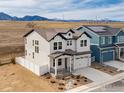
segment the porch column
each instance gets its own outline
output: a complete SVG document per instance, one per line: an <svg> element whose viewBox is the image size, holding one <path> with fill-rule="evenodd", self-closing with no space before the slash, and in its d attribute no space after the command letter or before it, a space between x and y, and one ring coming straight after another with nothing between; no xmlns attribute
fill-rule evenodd
<svg viewBox="0 0 124 93"><path fill-rule="evenodd" d="M55 58L55 76L57 76L57 60Z"/></svg>
<svg viewBox="0 0 124 93"><path fill-rule="evenodd" d="M70 72L72 72L72 68L71 70L72 66L71 68L72 58L70 56Z"/></svg>
<svg viewBox="0 0 124 93"><path fill-rule="evenodd" d="M121 50L119 46L119 60L120 58L120 50Z"/></svg>
<svg viewBox="0 0 124 93"><path fill-rule="evenodd" d="M75 70L75 54L73 57L73 70Z"/></svg>

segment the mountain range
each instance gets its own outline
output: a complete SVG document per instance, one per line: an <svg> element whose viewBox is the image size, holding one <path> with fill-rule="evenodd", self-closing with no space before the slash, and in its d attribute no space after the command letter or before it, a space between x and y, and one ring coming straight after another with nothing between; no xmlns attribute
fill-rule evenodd
<svg viewBox="0 0 124 93"><path fill-rule="evenodd" d="M38 15L33 16L29 16L19 17L14 16L14 17L2 12L0 12L0 20L5 20L18 21L34 21L47 20L51 20L49 19L44 17L36 16Z"/></svg>
<svg viewBox="0 0 124 93"><path fill-rule="evenodd" d="M120 21L116 20L118 21L112 20L105 20L107 19L103 20L67 20L55 19L51 19L44 17L39 16L37 15L33 16L27 15L23 17L18 17L14 16L14 17L7 14L3 12L0 12L0 20L5 20L18 21L46 21L44 20L51 21L58 21L71 22L97 22L95 21L100 22L122 22Z"/></svg>

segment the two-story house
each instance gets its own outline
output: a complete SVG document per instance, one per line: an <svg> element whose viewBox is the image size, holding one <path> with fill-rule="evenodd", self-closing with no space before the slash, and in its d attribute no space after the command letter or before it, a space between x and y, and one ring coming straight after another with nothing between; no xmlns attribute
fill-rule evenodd
<svg viewBox="0 0 124 93"><path fill-rule="evenodd" d="M97 25L99 26L88 25L90 26L82 26L79 28L77 29L82 32L86 32L92 37L91 42L92 58L93 56L95 57L95 61L103 63L102 62L112 61L113 60L120 59L121 61L121 56L123 56L124 52L124 33L122 29L120 28L114 28L107 26L103 26Z"/></svg>
<svg viewBox="0 0 124 93"><path fill-rule="evenodd" d="M25 60L32 64L36 64L40 66L40 68L36 70L38 71L39 70L40 75L49 72L53 75L56 76L63 73L70 73L78 69L79 69L90 66L91 64L91 59L90 42L91 36L85 32L81 32L71 29L70 30L66 29L43 29L39 30L33 30L24 35L25 43ZM32 70L33 66L32 66L27 67Z"/></svg>

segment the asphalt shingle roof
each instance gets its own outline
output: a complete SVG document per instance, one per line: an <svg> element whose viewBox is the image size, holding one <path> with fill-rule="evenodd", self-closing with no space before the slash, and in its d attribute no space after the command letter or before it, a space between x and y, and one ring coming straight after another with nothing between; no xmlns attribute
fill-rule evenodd
<svg viewBox="0 0 124 93"><path fill-rule="evenodd" d="M76 39L83 34L83 32L77 31L74 29L60 29L56 28L58 29L54 28L52 29L36 29L31 31L24 35L24 37L28 36L31 32L35 31L41 35L42 37L48 41L50 40L58 34L62 37L65 38L67 38L62 34L64 34L71 30L72 32L73 30L73 39Z"/></svg>
<svg viewBox="0 0 124 93"><path fill-rule="evenodd" d="M109 26L92 26L88 25L90 26L83 26L90 30L101 36L105 36L108 35L113 36L117 34L121 29L122 28L113 28Z"/></svg>

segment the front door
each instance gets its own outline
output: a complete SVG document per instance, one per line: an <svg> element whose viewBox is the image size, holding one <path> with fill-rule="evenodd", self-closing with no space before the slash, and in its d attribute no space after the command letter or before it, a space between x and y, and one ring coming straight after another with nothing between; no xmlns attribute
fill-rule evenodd
<svg viewBox="0 0 124 93"><path fill-rule="evenodd" d="M65 58L65 69L67 69L67 58Z"/></svg>

